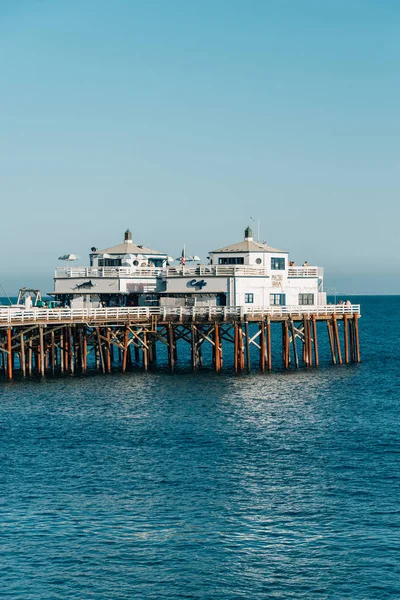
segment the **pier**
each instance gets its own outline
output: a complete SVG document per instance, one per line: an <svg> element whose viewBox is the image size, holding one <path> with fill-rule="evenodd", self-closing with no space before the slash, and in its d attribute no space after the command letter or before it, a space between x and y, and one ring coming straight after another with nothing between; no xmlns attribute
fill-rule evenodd
<svg viewBox="0 0 400 600"><path fill-rule="evenodd" d="M166 348L169 368L173 372L178 363L184 365L190 361L191 368L212 367L216 372L229 368L236 372L257 370L270 372L275 368L292 369L318 367L320 363L320 342L324 334L329 350L329 361L337 365L360 362L359 324L360 306L352 304L327 305L314 306L225 307L130 307L102 308L30 309L0 308L0 370L6 378L11 379L16 375L24 376L71 373L85 373L92 370L107 373L116 370L124 372L136 365L146 370L156 367L158 351L162 346ZM181 361L178 355L178 345L186 344L189 350L185 355L190 358ZM203 350L208 346L211 350L211 360L206 364ZM279 345L279 361L272 349L273 343Z"/></svg>

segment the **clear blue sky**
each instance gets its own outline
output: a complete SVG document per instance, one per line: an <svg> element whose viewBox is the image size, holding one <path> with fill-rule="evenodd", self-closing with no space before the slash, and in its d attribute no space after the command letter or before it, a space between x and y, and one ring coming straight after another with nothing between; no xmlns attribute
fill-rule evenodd
<svg viewBox="0 0 400 600"><path fill-rule="evenodd" d="M23 285L37 285L50 292L58 255L70 252L78 253L86 264L90 246L105 247L118 243L129 226L135 241L178 256L183 246L204 258L209 250L241 239L250 215L261 218L261 240L290 251L294 261L325 266L327 287L348 293L400 293L399 207L400 3L394 0L296 0L3 0L0 4L0 118L1 188L0 281L10 294Z"/></svg>

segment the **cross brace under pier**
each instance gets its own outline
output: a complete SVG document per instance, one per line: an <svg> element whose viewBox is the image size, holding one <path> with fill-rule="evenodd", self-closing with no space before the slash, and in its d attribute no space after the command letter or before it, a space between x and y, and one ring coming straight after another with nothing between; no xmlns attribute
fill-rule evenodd
<svg viewBox="0 0 400 600"><path fill-rule="evenodd" d="M74 322L39 324L18 324L0 327L0 371L10 380L15 374L28 375L40 375L62 373L84 373L89 369L107 373L117 369L124 371L131 369L134 364L139 364L146 370L157 364L157 355L165 348L169 368L173 371L177 365L179 351L182 365L189 355L191 367L212 366L218 373L223 367L231 366L235 372L249 371L256 366L260 371L271 371L273 367L293 368L318 366L320 362L319 336L322 337L321 324L325 324L330 357L333 364L360 363L359 314L346 315L322 317L307 314L301 318L289 315L285 318L273 319L269 316L262 320L199 321L187 320L161 320L155 317L143 322ZM207 348L211 350L211 358L206 366L203 351ZM277 343L280 347L281 360L276 358ZM184 344L190 352L183 352Z"/></svg>

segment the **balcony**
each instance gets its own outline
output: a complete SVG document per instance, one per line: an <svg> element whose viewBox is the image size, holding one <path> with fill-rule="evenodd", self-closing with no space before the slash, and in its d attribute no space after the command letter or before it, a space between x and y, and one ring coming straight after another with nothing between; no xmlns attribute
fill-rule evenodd
<svg viewBox="0 0 400 600"><path fill-rule="evenodd" d="M318 277L323 278L323 268L315 266L290 266L288 269L288 277L301 278L306 277L304 278L311 277L313 278Z"/></svg>
<svg viewBox="0 0 400 600"><path fill-rule="evenodd" d="M64 268L55 268L55 279L66 278L127 278L156 277L166 269L151 267L146 268L116 267L68 267Z"/></svg>
<svg viewBox="0 0 400 600"><path fill-rule="evenodd" d="M214 276L218 277L241 276L261 276L268 277L267 270L265 267L240 266L198 265L191 267L182 266L162 268L149 267L145 268L135 267L76 267L56 268L55 273L55 279L66 278L130 278L155 277L159 276L168 277Z"/></svg>
<svg viewBox="0 0 400 600"><path fill-rule="evenodd" d="M285 271L270 271L263 267L250 266L246 265L233 266L217 265L199 265L195 266L182 266L162 268L150 267L73 267L56 268L55 273L55 279L74 278L152 278L161 276L164 277L196 277L203 276L226 277L242 276L269 277L275 275L285 275ZM323 277L323 268L315 266L292 266L288 268L288 278L308 278Z"/></svg>

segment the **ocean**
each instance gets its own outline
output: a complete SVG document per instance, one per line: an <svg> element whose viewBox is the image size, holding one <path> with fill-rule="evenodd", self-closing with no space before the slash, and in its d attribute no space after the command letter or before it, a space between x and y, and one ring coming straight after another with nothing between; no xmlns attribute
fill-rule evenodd
<svg viewBox="0 0 400 600"><path fill-rule="evenodd" d="M1 597L16 600L58 600L199 599L206 600L257 599L379 600L400 598L400 477L399 473L400 389L400 297L359 297L351 300L362 305L360 325L361 364L235 375L230 370L217 374L208 369L171 374L166 370L36 379L0 381L0 457Z"/></svg>

